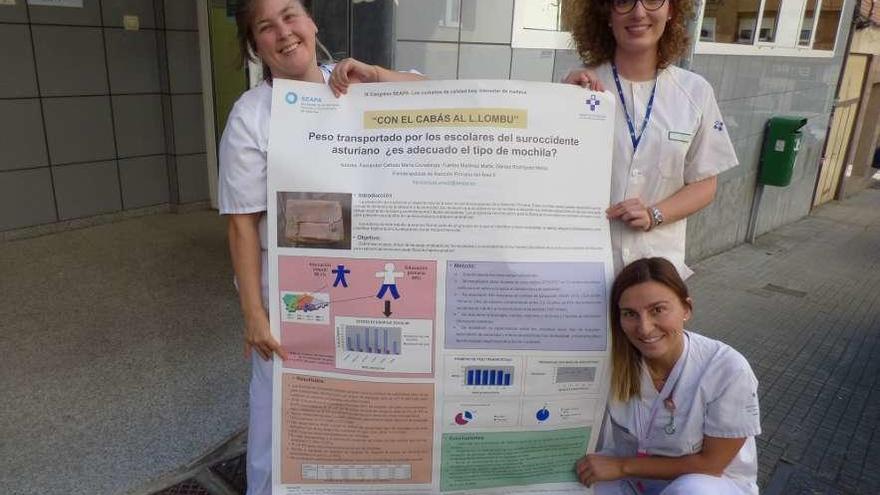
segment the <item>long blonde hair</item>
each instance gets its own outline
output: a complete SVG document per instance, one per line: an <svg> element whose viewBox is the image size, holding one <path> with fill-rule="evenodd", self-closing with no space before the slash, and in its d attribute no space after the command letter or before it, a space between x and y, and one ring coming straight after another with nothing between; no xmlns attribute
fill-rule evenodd
<svg viewBox="0 0 880 495"><path fill-rule="evenodd" d="M656 257L639 259L626 266L617 276L612 286L610 308L612 351L611 395L614 400L625 402L640 395L640 383L642 356L638 349L629 341L622 328L619 302L622 295L629 288L642 283L653 281L661 284L673 291L686 308L692 309L687 286L681 278L673 264L664 258Z"/></svg>

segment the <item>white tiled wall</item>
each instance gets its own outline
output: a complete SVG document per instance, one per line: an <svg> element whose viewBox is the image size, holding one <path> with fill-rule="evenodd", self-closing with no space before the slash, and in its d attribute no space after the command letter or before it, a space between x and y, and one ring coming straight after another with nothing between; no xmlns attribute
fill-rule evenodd
<svg viewBox="0 0 880 495"><path fill-rule="evenodd" d="M433 79L479 78L484 79L518 79L551 82L557 72L564 72L570 67L557 68L557 61L567 64L578 62L565 51L518 49L511 49L511 38L515 0L399 0L395 15L396 23L395 67L400 70L417 69Z"/></svg>
<svg viewBox="0 0 880 495"><path fill-rule="evenodd" d="M83 8L33 6L22 0L0 3L0 103L0 203L0 232L14 229L166 203L200 201L208 198L195 0L83 0ZM121 29L124 15L139 15L140 30Z"/></svg>
<svg viewBox="0 0 880 495"><path fill-rule="evenodd" d="M395 55L395 65L400 70L408 70L415 69L433 79L456 79L458 72L458 45L454 43L443 43L420 41L397 41Z"/></svg>
<svg viewBox="0 0 880 495"><path fill-rule="evenodd" d="M459 49L459 58L458 77L464 79L510 79L511 48L506 45L482 44L460 44Z"/></svg>
<svg viewBox="0 0 880 495"><path fill-rule="evenodd" d="M511 32L513 17L513 0L461 0L461 30L460 41L470 43L490 43L511 44Z"/></svg>

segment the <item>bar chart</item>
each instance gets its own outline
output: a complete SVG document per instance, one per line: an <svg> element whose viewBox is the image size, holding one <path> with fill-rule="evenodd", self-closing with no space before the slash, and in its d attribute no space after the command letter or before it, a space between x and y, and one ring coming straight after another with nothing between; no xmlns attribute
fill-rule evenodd
<svg viewBox="0 0 880 495"><path fill-rule="evenodd" d="M401 355L401 339L402 329L399 327L377 327L350 325L345 328L345 347L347 351L386 355Z"/></svg>
<svg viewBox="0 0 880 495"><path fill-rule="evenodd" d="M556 369L556 375L555 380L557 384L566 383L589 382L594 382L596 375L596 366L561 366Z"/></svg>
<svg viewBox="0 0 880 495"><path fill-rule="evenodd" d="M513 367L467 367L465 370L465 386L502 386L507 387L513 385Z"/></svg>

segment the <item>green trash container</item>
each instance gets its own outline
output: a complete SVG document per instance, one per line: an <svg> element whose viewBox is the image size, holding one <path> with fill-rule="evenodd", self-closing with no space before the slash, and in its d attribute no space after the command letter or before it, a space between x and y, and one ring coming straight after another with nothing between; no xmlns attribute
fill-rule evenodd
<svg viewBox="0 0 880 495"><path fill-rule="evenodd" d="M760 171L758 179L760 184L784 187L790 184L797 155L800 148L802 132L800 130L807 122L807 118L786 116L779 116L770 118L766 124L764 141L760 163Z"/></svg>

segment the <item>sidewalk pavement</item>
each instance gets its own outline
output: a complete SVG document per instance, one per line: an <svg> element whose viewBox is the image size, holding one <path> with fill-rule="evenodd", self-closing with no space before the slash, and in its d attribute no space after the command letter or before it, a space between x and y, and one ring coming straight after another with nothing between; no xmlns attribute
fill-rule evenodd
<svg viewBox="0 0 880 495"><path fill-rule="evenodd" d="M747 357L758 377L763 433L758 439L760 480L764 495L839 494L880 494L880 431L880 270L880 189L870 189L850 199L818 208L811 216L757 238L755 245L743 245L698 263L689 284L696 305L692 329L727 342Z"/></svg>
<svg viewBox="0 0 880 495"><path fill-rule="evenodd" d="M0 483L1 495L104 495L128 493L180 469L212 450L246 426L249 362L242 357L241 323L225 241L224 221L213 211L174 215L154 215L35 238L0 243Z"/></svg>
<svg viewBox="0 0 880 495"><path fill-rule="evenodd" d="M190 464L246 425L247 362L241 358L241 326L221 221L213 211L177 215L156 215L31 239L0 243L0 398L0 493L14 495L80 495L142 493L158 481L191 468ZM760 237L754 245L743 245L694 265L697 274L688 281L696 304L692 330L729 342L750 360L760 381L763 433L758 440L761 484L765 495L838 494L877 494L880 484L880 447L880 344L880 189L874 189L843 202L822 206L811 216ZM199 493L199 480L190 480L182 489L166 493Z"/></svg>

